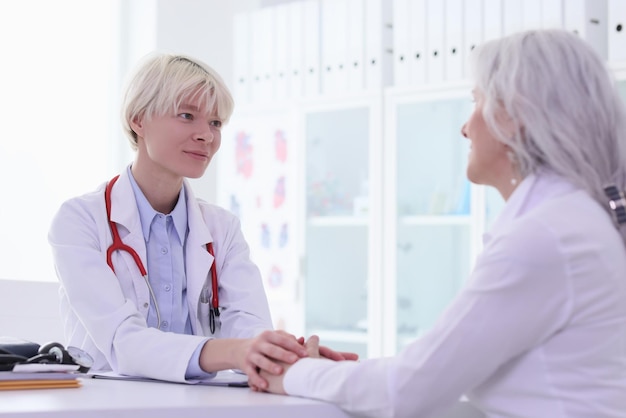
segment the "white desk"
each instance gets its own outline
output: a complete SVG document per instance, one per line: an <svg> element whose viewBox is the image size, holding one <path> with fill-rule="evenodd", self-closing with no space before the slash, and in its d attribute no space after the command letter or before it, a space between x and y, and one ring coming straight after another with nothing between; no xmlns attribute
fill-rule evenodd
<svg viewBox="0 0 626 418"><path fill-rule="evenodd" d="M247 388L200 386L170 383L90 379L83 379L81 388L0 391L0 418L188 418L242 418L246 417L261 418L350 418L350 416L334 405L307 399L254 392ZM484 416L466 402L459 402L438 418L480 418Z"/></svg>
<svg viewBox="0 0 626 418"><path fill-rule="evenodd" d="M347 414L334 405L312 400L254 392L247 388L237 388L198 386L172 383L121 381L90 379L83 379L81 388L0 391L0 417L23 418L86 418L90 417L107 418L202 418L213 417L236 418L243 417L266 418L320 418L350 418Z"/></svg>

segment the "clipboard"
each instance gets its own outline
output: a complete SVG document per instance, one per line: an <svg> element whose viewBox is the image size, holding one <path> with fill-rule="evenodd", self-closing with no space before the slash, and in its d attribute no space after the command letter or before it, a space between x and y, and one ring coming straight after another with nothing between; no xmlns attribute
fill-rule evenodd
<svg viewBox="0 0 626 418"><path fill-rule="evenodd" d="M209 378L196 380L190 380L186 382L174 382L148 378L134 376L122 375L111 371L90 373L86 376L96 379L123 380L134 381L165 383L176 383L193 385L208 386L235 387L249 387L247 375L234 371L227 370L217 372L213 378Z"/></svg>

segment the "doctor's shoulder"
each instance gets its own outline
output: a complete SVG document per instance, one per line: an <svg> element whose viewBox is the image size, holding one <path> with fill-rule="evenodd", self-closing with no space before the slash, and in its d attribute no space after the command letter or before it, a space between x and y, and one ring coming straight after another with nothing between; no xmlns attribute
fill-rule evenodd
<svg viewBox="0 0 626 418"><path fill-rule="evenodd" d="M66 231L87 228L95 232L99 229L101 225L106 224L106 209L104 201L104 190L107 183L102 183L94 190L81 195L70 198L62 203L53 218L51 224L49 232L49 238L51 241L56 237L66 236Z"/></svg>
<svg viewBox="0 0 626 418"><path fill-rule="evenodd" d="M240 228L240 219L234 212L216 204L210 203L196 197L196 201L200 209L203 219L209 226L218 220L222 224L230 225L232 227Z"/></svg>
<svg viewBox="0 0 626 418"><path fill-rule="evenodd" d="M213 236L214 239L221 241L225 240L238 239L242 235L241 224L239 217L231 211L222 207L205 201L201 199L196 199L203 221L206 225Z"/></svg>

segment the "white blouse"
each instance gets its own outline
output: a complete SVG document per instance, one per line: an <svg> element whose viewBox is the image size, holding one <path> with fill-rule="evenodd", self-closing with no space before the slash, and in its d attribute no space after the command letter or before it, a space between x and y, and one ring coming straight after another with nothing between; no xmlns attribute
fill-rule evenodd
<svg viewBox="0 0 626 418"><path fill-rule="evenodd" d="M330 401L351 412L374 417L427 417L444 410L464 395L489 417L626 417L626 247L607 213L587 194L557 175L545 172L527 177L514 192L490 232L484 239L485 246L465 287L429 332L413 342L395 357L365 360L360 362L334 362L323 359L302 359L289 369L283 385L288 394Z"/></svg>

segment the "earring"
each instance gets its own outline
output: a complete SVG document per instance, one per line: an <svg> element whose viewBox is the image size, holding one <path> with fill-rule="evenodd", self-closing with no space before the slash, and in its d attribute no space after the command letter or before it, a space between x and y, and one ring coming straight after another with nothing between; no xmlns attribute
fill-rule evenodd
<svg viewBox="0 0 626 418"><path fill-rule="evenodd" d="M516 186L518 182L519 181L515 178L513 178L510 180L510 184L514 186Z"/></svg>

